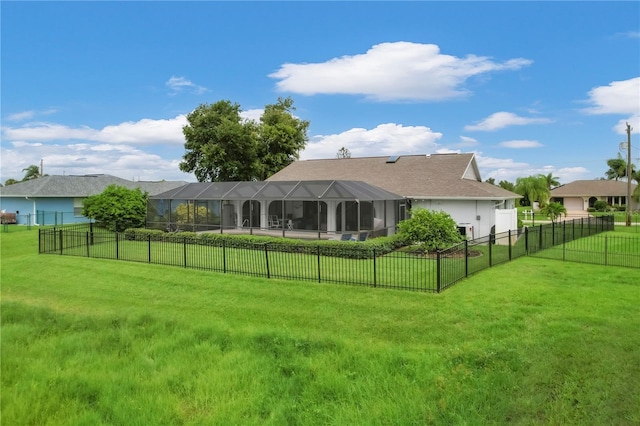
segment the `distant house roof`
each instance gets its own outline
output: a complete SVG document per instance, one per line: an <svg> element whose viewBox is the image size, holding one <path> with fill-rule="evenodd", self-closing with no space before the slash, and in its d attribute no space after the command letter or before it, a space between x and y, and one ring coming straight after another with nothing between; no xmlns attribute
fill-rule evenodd
<svg viewBox="0 0 640 426"><path fill-rule="evenodd" d="M326 180L330 179L363 181L369 184L409 198L424 199L482 199L499 200L520 198L521 196L491 184L482 182L474 154L434 154L432 155L415 155L379 157L345 158L296 161L266 180L271 181L294 180Z"/></svg>
<svg viewBox="0 0 640 426"><path fill-rule="evenodd" d="M573 182L560 186L551 190L550 193L551 197L566 197L597 196L627 196L627 181L603 180L578 180ZM632 193L637 185L632 183L631 186Z"/></svg>
<svg viewBox="0 0 640 426"><path fill-rule="evenodd" d="M105 174L97 174L93 175L57 175L45 176L30 180L21 182L0 188L0 197L85 197L102 193L107 186L113 184L131 189L139 188L152 195L185 185L188 182L180 181L159 181L155 182L145 181L132 181Z"/></svg>
<svg viewBox="0 0 640 426"><path fill-rule="evenodd" d="M213 182L191 183L181 187L149 197L153 199L218 200L357 200L365 201L390 200L397 200L402 198L401 196L363 182L353 181L325 180L315 180L313 181L270 181L248 182Z"/></svg>

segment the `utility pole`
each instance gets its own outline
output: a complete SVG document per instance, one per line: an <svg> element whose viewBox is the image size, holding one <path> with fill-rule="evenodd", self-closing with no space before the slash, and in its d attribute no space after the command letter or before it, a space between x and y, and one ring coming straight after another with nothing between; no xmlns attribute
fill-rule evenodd
<svg viewBox="0 0 640 426"><path fill-rule="evenodd" d="M627 143L627 188L626 211L626 226L629 227L631 226L631 201L632 203L631 194L631 173L632 169L631 156L631 131L632 129L628 122L626 123Z"/></svg>

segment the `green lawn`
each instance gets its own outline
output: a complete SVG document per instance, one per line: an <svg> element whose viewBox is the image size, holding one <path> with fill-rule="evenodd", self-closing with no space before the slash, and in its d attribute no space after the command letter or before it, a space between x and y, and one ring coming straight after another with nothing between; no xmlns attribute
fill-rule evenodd
<svg viewBox="0 0 640 426"><path fill-rule="evenodd" d="M76 257L37 254L37 231L14 228L8 233L0 233L2 346L0 399L3 425L70 425L261 424L586 424L639 424L640 378L640 271L524 257L481 272L439 294L248 277L165 266Z"/></svg>

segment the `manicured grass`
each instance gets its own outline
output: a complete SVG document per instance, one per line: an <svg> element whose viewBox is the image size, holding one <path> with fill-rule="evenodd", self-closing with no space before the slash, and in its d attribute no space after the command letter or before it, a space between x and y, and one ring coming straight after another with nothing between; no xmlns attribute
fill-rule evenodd
<svg viewBox="0 0 640 426"><path fill-rule="evenodd" d="M640 271L524 257L476 274L441 294L435 294L249 277L164 266L76 257L37 254L37 231L0 233L2 342L1 394L2 424L66 425L71 424L312 424L639 424L640 385L640 288Z"/></svg>

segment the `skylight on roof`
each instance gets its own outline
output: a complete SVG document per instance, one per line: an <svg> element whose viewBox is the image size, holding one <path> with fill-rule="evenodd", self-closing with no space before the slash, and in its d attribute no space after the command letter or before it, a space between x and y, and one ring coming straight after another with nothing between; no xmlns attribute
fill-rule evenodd
<svg viewBox="0 0 640 426"><path fill-rule="evenodd" d="M386 161L386 163L396 163L400 156L398 155L393 155L395 156L390 156Z"/></svg>

